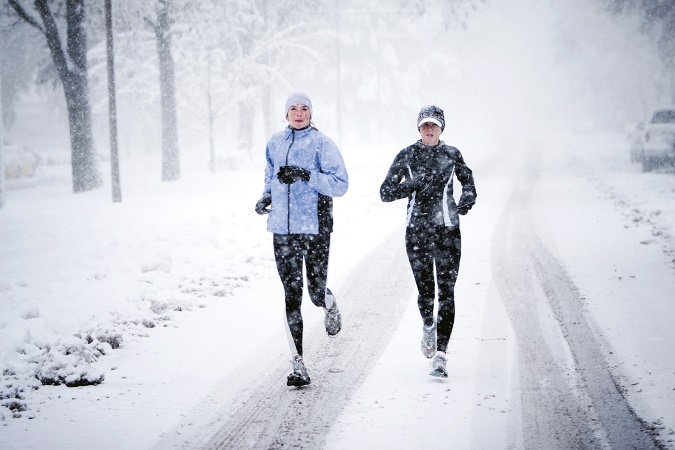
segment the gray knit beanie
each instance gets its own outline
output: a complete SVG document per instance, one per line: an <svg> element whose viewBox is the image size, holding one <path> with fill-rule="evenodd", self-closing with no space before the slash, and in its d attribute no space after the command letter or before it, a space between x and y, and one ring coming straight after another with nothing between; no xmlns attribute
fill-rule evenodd
<svg viewBox="0 0 675 450"><path fill-rule="evenodd" d="M429 122L434 123L441 127L442 132L445 127L444 113L442 109L438 107L433 105L425 106L420 110L418 115L417 124L418 130L422 125L424 123Z"/></svg>
<svg viewBox="0 0 675 450"><path fill-rule="evenodd" d="M311 100L307 94L301 91L297 91L292 93L289 95L285 105L286 109L286 116L291 107L298 104L307 106L309 108L310 116L311 118L313 114Z"/></svg>

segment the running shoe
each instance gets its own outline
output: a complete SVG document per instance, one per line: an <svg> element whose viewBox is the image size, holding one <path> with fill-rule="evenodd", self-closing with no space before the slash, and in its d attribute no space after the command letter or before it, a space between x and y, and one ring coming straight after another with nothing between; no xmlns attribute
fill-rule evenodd
<svg viewBox="0 0 675 450"><path fill-rule="evenodd" d="M431 327L427 327L423 325L423 334L421 342L421 348L422 352L426 358L432 358L436 352L437 347L436 338L436 322Z"/></svg>
<svg viewBox="0 0 675 450"><path fill-rule="evenodd" d="M446 366L447 362L447 358L445 353L437 350L435 357L433 358L432 365L433 369L430 373L431 376L446 378L448 377Z"/></svg>
<svg viewBox="0 0 675 450"><path fill-rule="evenodd" d="M311 383L311 380L309 376L306 368L303 361L302 356L296 354L291 360L293 371L288 375L287 380L287 385L299 387L307 385Z"/></svg>
<svg viewBox="0 0 675 450"><path fill-rule="evenodd" d="M324 322L326 331L329 336L332 337L336 336L341 330L341 315L337 306L336 300L330 289L326 289L326 297L332 297L332 306L330 309L324 308L325 313L325 317Z"/></svg>

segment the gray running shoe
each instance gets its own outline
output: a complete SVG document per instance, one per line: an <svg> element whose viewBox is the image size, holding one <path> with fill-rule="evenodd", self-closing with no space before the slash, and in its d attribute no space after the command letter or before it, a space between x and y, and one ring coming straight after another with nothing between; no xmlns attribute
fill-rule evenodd
<svg viewBox="0 0 675 450"><path fill-rule="evenodd" d="M421 342L421 348L422 352L426 358L432 358L436 352L437 347L436 336L436 322L431 327L427 327L423 325L423 334Z"/></svg>
<svg viewBox="0 0 675 450"><path fill-rule="evenodd" d="M293 367L293 371L288 375L287 380L287 385L299 387L307 385L311 383L311 380L305 367L302 357L299 355L295 355L291 361Z"/></svg>
<svg viewBox="0 0 675 450"><path fill-rule="evenodd" d="M430 373L431 376L446 378L448 377L446 366L447 362L447 358L445 352L437 351L432 363L433 370Z"/></svg>
<svg viewBox="0 0 675 450"><path fill-rule="evenodd" d="M341 315L337 306L336 300L330 289L326 289L326 297L332 297L332 305L331 309L324 308L325 312L325 317L324 322L326 331L329 336L332 337L336 336L341 330Z"/></svg>

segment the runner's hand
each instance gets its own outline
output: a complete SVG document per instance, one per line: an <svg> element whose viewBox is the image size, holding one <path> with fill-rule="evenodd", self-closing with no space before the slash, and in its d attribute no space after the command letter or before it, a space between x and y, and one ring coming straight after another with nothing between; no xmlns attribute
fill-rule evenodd
<svg viewBox="0 0 675 450"><path fill-rule="evenodd" d="M466 215L471 208L472 208L475 203L475 194L468 192L463 192L458 203L458 213L461 215Z"/></svg>
<svg viewBox="0 0 675 450"><path fill-rule="evenodd" d="M292 166L282 166L277 174L277 176L281 183L288 184L292 184L296 182L301 180L306 182L309 181L311 174L309 170L301 168L300 167L291 165Z"/></svg>
<svg viewBox="0 0 675 450"><path fill-rule="evenodd" d="M271 198L271 193L265 192L255 205L255 209L256 213L261 215L268 214L270 211L269 205L270 206L272 201Z"/></svg>

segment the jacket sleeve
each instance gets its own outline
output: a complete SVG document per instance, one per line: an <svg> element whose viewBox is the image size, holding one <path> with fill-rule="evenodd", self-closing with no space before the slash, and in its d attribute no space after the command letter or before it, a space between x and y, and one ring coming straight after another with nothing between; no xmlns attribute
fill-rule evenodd
<svg viewBox="0 0 675 450"><path fill-rule="evenodd" d="M274 164L270 152L270 142L268 142L266 149L266 163L264 179L264 189L263 193L271 193L271 184L275 176L274 169Z"/></svg>
<svg viewBox="0 0 675 450"><path fill-rule="evenodd" d="M383 202L390 202L410 196L414 189L412 188L408 179L409 175L403 161L402 152L397 155L389 169L383 182L380 188L380 197Z"/></svg>
<svg viewBox="0 0 675 450"><path fill-rule="evenodd" d="M314 189L320 194L331 197L339 197L344 195L347 191L349 183L347 170L341 154L339 150L332 140L325 138L322 142L320 151L318 154L319 162L318 160L319 171L312 171L308 185Z"/></svg>
<svg viewBox="0 0 675 450"><path fill-rule="evenodd" d="M457 178L462 185L462 194L470 200L473 199L474 202L477 197L477 193L474 180L472 171L466 164L460 152L458 150L457 154L456 169L455 169Z"/></svg>

